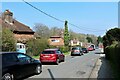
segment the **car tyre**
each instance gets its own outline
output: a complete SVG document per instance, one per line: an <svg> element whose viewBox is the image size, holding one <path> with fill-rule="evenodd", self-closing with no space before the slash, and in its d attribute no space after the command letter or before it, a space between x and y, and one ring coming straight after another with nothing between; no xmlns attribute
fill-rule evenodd
<svg viewBox="0 0 120 80"><path fill-rule="evenodd" d="M73 56L73 54L70 55Z"/></svg>
<svg viewBox="0 0 120 80"><path fill-rule="evenodd" d="M9 74L11 73L7 73L5 74L4 74L1 80L14 80L13 77L14 79L13 75Z"/></svg>
<svg viewBox="0 0 120 80"><path fill-rule="evenodd" d="M59 60L58 58L56 61L57 66L58 65L60 61Z"/></svg>
<svg viewBox="0 0 120 80"><path fill-rule="evenodd" d="M65 58L63 58L62 62L65 62Z"/></svg>
<svg viewBox="0 0 120 80"><path fill-rule="evenodd" d="M36 71L35 72L36 74L40 74L42 71L42 67L39 65L36 66Z"/></svg>

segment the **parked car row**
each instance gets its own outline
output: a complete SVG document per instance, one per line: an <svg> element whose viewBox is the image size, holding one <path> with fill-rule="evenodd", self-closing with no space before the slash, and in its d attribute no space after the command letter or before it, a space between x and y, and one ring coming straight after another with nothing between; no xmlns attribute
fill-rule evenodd
<svg viewBox="0 0 120 80"><path fill-rule="evenodd" d="M74 46L71 50L71 56L78 55L80 56L84 54L84 53L88 53L89 52L87 48L75 47Z"/></svg>
<svg viewBox="0 0 120 80"><path fill-rule="evenodd" d="M65 58L64 54L58 49L46 49L41 53L40 54L40 60L36 60L33 58L23 53L17 52L0 52L0 57L2 57L2 69L0 66L0 72L2 72L2 76L1 80L14 80L21 79L27 76L34 74L40 74L42 71L42 63L47 62L52 62L58 64L60 63L58 62L64 62Z"/></svg>
<svg viewBox="0 0 120 80"><path fill-rule="evenodd" d="M40 57L39 60L35 60L35 59L23 53L17 52L0 52L0 56L2 57L2 68L0 68L0 70L2 73L2 79L0 80L14 80L19 79L32 74L40 74L42 71L42 63L47 63L45 62L52 63L50 62L55 63L58 65L60 62L64 62L65 60L65 55L58 49L46 49L40 53ZM90 49L91 50L93 50L88 48L73 47L71 50L71 56L76 55L80 55L80 56L84 54L84 53L88 53Z"/></svg>

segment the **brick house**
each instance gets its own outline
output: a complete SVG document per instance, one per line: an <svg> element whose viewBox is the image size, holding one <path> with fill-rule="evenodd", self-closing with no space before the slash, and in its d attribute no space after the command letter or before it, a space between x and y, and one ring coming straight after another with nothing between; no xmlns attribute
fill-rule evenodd
<svg viewBox="0 0 120 80"><path fill-rule="evenodd" d="M35 32L31 29L30 28L30 27L14 19L13 18L13 13L8 10L7 10L2 14L2 18L0 18L0 24L2 24L2 27L7 28L9 28L14 34L14 36L17 42L27 43L26 42L26 41L32 38L35 38L34 35Z"/></svg>
<svg viewBox="0 0 120 80"><path fill-rule="evenodd" d="M49 45L54 46L58 46L56 47L60 46L64 46L64 39L62 37L58 36L52 36L48 39Z"/></svg>

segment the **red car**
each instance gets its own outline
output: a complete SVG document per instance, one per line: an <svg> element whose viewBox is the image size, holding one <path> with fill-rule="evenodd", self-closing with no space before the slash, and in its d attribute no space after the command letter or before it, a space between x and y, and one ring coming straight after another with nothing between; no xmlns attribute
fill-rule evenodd
<svg viewBox="0 0 120 80"><path fill-rule="evenodd" d="M58 63L62 61L63 63L65 59L65 58L64 54L58 49L45 49L40 55L40 60L42 63L45 62L55 62L53 63L60 64Z"/></svg>
<svg viewBox="0 0 120 80"><path fill-rule="evenodd" d="M95 49L93 47L89 47L88 50L89 51L93 51Z"/></svg>

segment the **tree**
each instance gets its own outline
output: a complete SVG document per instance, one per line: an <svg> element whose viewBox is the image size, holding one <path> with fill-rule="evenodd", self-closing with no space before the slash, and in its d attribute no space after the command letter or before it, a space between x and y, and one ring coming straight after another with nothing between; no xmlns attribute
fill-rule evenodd
<svg viewBox="0 0 120 80"><path fill-rule="evenodd" d="M45 25L38 23L36 23L34 27L35 32L42 38L49 38L50 36L50 32L49 28Z"/></svg>
<svg viewBox="0 0 120 80"><path fill-rule="evenodd" d="M100 36L98 36L97 39L98 44L103 42L103 38Z"/></svg>
<svg viewBox="0 0 120 80"><path fill-rule="evenodd" d="M15 51L15 40L13 34L10 30L6 28L2 28L2 51Z"/></svg>
<svg viewBox="0 0 120 80"><path fill-rule="evenodd" d="M103 39L103 43L105 47L108 46L109 46L115 41L120 42L120 28L115 28L113 29L109 29L111 30L107 31L106 35L104 35Z"/></svg>
<svg viewBox="0 0 120 80"><path fill-rule="evenodd" d="M92 43L93 42L91 37L87 37L86 39L88 40L88 43Z"/></svg>
<svg viewBox="0 0 120 80"><path fill-rule="evenodd" d="M63 29L56 27L52 27L50 30L50 35L53 36L62 36L62 33Z"/></svg>
<svg viewBox="0 0 120 80"><path fill-rule="evenodd" d="M68 46L69 44L69 40L70 36L69 38L68 26L67 23L69 22L65 21L65 25L64 36L64 42L65 46Z"/></svg>

